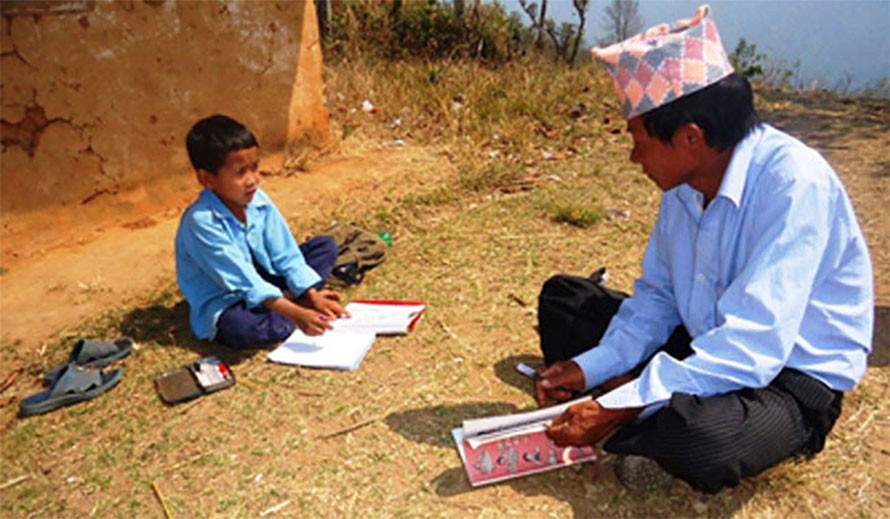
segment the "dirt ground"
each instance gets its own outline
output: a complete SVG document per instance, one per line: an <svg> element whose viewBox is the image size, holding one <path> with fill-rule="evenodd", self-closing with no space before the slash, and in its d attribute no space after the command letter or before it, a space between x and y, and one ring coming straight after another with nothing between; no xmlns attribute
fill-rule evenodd
<svg viewBox="0 0 890 519"><path fill-rule="evenodd" d="M108 309L128 304L168 285L175 276L173 240L181 211L194 199L200 188L191 175L175 177L163 184L148 186L138 191L100 198L73 211L68 208L16 216L2 220L2 275L0 279L0 335L5 343L17 344L21 352L34 352L47 339L71 329ZM268 172L262 187L272 194L284 216L291 221L299 208L299 221L319 221L343 200L343 193L369 203L394 193L381 193L377 188L382 181L401 176L407 180L399 186L409 191L413 187L409 170L421 166L426 169L441 167L433 150L420 148L390 148L364 151L361 156L342 156L330 157L314 166L310 172L281 174L282 157L264 157L263 169ZM296 231L307 235L320 229L303 228Z"/></svg>
<svg viewBox="0 0 890 519"><path fill-rule="evenodd" d="M257 351L230 359L240 380L232 390L171 409L161 405L149 387L156 372L207 352L208 344L190 339L182 302L153 302L154 295L170 288L174 273L172 244L179 213L198 191L193 179L184 176L147 191L97 199L74 214L44 214L2 222L2 273L0 277L0 337L16 353L5 355L0 378L20 367L25 370L0 402L0 486L3 509L39 516L162 516L162 495L177 516L254 516L281 507L282 516L691 516L880 516L890 505L890 480L880 468L890 462L887 406L890 287L890 238L887 231L890 135L885 104L875 111L814 98L803 102L793 97L765 98L767 119L816 145L835 166L847 186L870 245L876 276L878 324L875 361L862 384L844 402L844 414L822 454L809 463L788 463L709 500L676 483L667 495L632 497L605 475L608 467L586 466L471 490L447 432L464 418L511 412L531 405L528 383L513 372L515 361L538 362L532 303L542 278L556 266L572 271L599 260L616 269L615 287L627 288L636 270L658 193L640 174L624 174L625 145L619 141L602 174L578 173L577 184L590 183L607 203L631 201L632 217L583 230L539 216L548 187L502 197L483 195L401 221L399 250L356 295L425 295L430 313L412 336L377 343L359 371L343 373L268 365ZM281 157L269 157L265 186L299 236L313 232L347 207L357 214L386 209L403 194L425 192L434 179L457 177L444 150L410 145L398 148L366 147L328 158L303 173L280 172ZM17 420L9 396L36 392L43 370L66 354L57 342L100 314L121 307L131 308L118 329L138 330L146 347L125 361L128 379L106 397L33 419Z"/></svg>
<svg viewBox="0 0 890 519"><path fill-rule="evenodd" d="M22 352L38 350L43 342L112 307L125 305L165 285L174 278L173 241L179 214L197 194L198 187L191 175L179 175L165 182L98 199L75 210L69 208L18 215L0 220L0 339L6 344L17 344ZM867 104L863 110L867 124L862 124L863 113L856 113L860 124L836 125L829 119L843 112L842 103L829 96L821 101L833 103L819 110L820 100L811 96L798 106L778 97L773 101L766 95L773 123L794 133L823 151L832 163L836 164L858 208L859 220L867 235L877 276L887 276L890 263L890 217L887 213L889 156L888 134L877 135L870 131L887 114L876 108L871 115ZM377 148L332 156L313 166L311 172L284 174L282 156L264 157L265 189L273 194L285 217L291 220L300 207L299 219L314 221L324 217L345 193L370 205L394 194L379 192L378 186L387 179L403 177L407 182L397 184L406 191L412 190L412 172L422 165L427 171L450 167L433 148ZM876 300L879 307L890 305L890 287L876 283ZM319 229L298 229L307 235Z"/></svg>

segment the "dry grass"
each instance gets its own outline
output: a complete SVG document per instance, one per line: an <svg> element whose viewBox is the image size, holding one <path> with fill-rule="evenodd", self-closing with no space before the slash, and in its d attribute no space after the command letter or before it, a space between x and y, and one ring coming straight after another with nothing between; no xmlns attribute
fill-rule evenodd
<svg viewBox="0 0 890 519"><path fill-rule="evenodd" d="M611 268L613 287L630 289L657 209L658 191L626 161L627 137L615 129L604 78L592 70L565 72L545 64L491 70L465 64L397 65L374 71L361 64L340 64L329 70L328 96L344 139L340 151L352 153L398 138L412 146L435 144L442 166L418 171L416 188L405 193L396 180L379 186L380 198L352 201L337 214L317 216L319 226L332 216L349 217L373 229L389 229L396 239L388 260L348 297L422 298L430 305L426 318L409 337L379 339L359 370L348 374L267 364L264 350L236 354L189 337L186 308L172 283L139 305L106 315L47 346L42 362L29 364L22 376L36 378L64 358L73 337L130 334L143 346L123 363L128 373L118 389L90 402L35 418L14 419L14 402L0 407L0 487L0 514L8 516L162 516L160 496L174 517L283 515L288 516L595 516L878 517L890 507L888 475L888 368L871 369L862 384L846 399L844 413L824 452L809 462L788 462L715 497L705 499L679 482L665 495L629 496L602 467L587 465L473 490L469 486L448 432L463 419L533 407L528 384L512 371L516 360L537 361L534 308L541 283L557 271L586 274L603 264ZM869 128L855 144L859 156L868 156L868 169L838 165L865 220L875 259L888 257L888 245L876 218L885 208L887 181L887 105L876 123L854 110L847 114ZM152 390L153 376L206 354L220 354L231 363L239 381L232 389L176 407L164 407ZM882 305L889 304L887 268L876 270ZM365 97L379 107L373 116L360 110ZM575 119L570 110L581 102L585 112ZM6 366L12 354L4 347L0 359ZM839 130L834 143L846 142L847 133ZM431 66L443 69L430 82ZM356 430L328 437L356 425ZM870 193L883 189L883 199Z"/></svg>

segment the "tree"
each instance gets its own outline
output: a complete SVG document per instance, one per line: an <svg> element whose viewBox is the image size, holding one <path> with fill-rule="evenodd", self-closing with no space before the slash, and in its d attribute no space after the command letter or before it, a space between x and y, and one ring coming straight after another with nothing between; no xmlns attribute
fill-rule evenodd
<svg viewBox="0 0 890 519"><path fill-rule="evenodd" d="M573 0L573 5L580 19L578 24L563 23L558 30L553 20L546 17L547 6L548 0L541 0L540 12L536 3L531 3L527 0L518 0L519 4L531 20L531 25L536 34L536 44L538 48L542 48L545 33L550 39L556 58L561 59L573 66L579 49L586 24L586 13L590 0Z"/></svg>
<svg viewBox="0 0 890 519"><path fill-rule="evenodd" d="M519 4L531 20L531 25L536 35L535 39L537 48L540 49L544 47L544 37L548 32L548 21L552 27L552 21L546 18L548 0L541 0L540 10L538 10L538 5L534 3L528 3L527 0L519 0Z"/></svg>
<svg viewBox="0 0 890 519"><path fill-rule="evenodd" d="M323 41L328 35L331 22L331 9L330 0L315 0L315 3L319 28L319 35Z"/></svg>
<svg viewBox="0 0 890 519"><path fill-rule="evenodd" d="M578 28L573 41L571 53L569 57L569 63L573 65L575 62L580 46L586 23L586 14L589 3L589 0L573 0L573 4L580 20L578 26Z"/></svg>
<svg viewBox="0 0 890 519"><path fill-rule="evenodd" d="M605 32L605 36L599 40L599 44L603 46L622 41L642 31L643 27L643 22L639 12L639 0L613 0L610 4L605 7L605 16L603 20L603 28Z"/></svg>
<svg viewBox="0 0 890 519"><path fill-rule="evenodd" d="M756 45L748 42L743 36L739 41L733 52L728 56L736 72L741 75L752 81L763 78L765 73L765 66L767 59L766 55L758 52Z"/></svg>
<svg viewBox="0 0 890 519"><path fill-rule="evenodd" d="M781 60L772 60L764 53L759 52L755 43L749 43L743 36L733 51L728 56L736 73L745 77L750 81L758 81L776 88L792 87L795 70L799 71L800 62L793 64L794 70L788 68L785 62Z"/></svg>

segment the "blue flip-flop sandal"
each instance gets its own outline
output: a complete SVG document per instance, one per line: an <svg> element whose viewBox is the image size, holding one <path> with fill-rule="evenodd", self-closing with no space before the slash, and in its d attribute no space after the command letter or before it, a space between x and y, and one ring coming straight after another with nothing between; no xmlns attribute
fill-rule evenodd
<svg viewBox="0 0 890 519"><path fill-rule="evenodd" d="M70 405L94 398L112 388L121 380L123 373L123 368L119 368L107 373L94 369L81 367L72 362L62 367L48 390L27 397L20 402L20 416L29 416L49 412L64 406Z"/></svg>
<svg viewBox="0 0 890 519"><path fill-rule="evenodd" d="M68 358L68 364L73 363L80 367L99 368L107 366L125 357L131 353L135 345L133 338L126 337L113 341L100 341L89 339L81 339L76 342ZM46 384L51 385L65 366L59 366L48 371L44 378Z"/></svg>

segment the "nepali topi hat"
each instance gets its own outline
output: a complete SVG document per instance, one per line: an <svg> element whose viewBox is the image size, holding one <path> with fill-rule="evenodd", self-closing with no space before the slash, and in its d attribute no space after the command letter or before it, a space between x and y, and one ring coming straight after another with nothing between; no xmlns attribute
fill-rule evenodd
<svg viewBox="0 0 890 519"><path fill-rule="evenodd" d="M722 43L715 22L710 18L710 5L702 5L697 9L694 18L679 20L670 25L661 24L623 41L604 48L595 48L591 50L593 57L604 65L611 76L622 104L623 111L627 119L640 115L704 88L719 81L732 73L733 69Z"/></svg>

